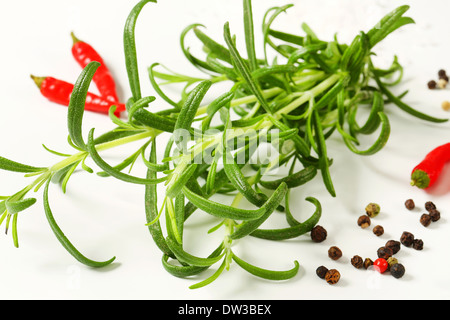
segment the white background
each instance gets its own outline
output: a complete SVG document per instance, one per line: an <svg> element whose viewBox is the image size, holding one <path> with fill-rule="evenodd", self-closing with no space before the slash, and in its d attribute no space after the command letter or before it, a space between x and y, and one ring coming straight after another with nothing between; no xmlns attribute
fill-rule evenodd
<svg viewBox="0 0 450 320"><path fill-rule="evenodd" d="M328 140L329 154L334 160L331 172L337 192L336 199L328 195L319 176L306 186L293 191L292 209L299 220L306 219L314 208L303 198L315 195L323 205L323 216L320 222L328 231L328 240L319 244L312 243L308 235L289 241L278 243L251 238L236 242L234 249L243 259L262 267L277 270L292 268L294 259L301 265L298 276L288 282L270 282L253 277L235 264L210 286L194 291L187 287L205 278L212 270L192 279L179 279L170 275L161 267L161 256L145 227L143 188L111 179L104 179L80 171L72 177L65 195L54 185L50 191L50 201L56 219L70 240L88 257L99 260L118 257L113 265L99 270L80 265L61 246L48 226L43 210L41 192L35 193L39 203L19 215L19 248L14 248L11 235L4 235L4 223L0 239L0 299L404 299L450 299L450 281L445 272L449 264L450 173L447 167L438 187L428 193L409 185L410 171L432 148L450 141L450 123L432 124L413 118L390 104L386 108L392 124L391 138L385 148L375 156L361 157L349 152L337 135ZM71 44L70 31L93 45L102 55L118 82L120 97L125 101L129 94L122 45L122 30L127 15L136 1L76 0L0 1L1 68L0 85L0 155L34 165L52 165L60 159L42 149L42 144L62 152L73 152L67 145L66 108L51 103L40 95L29 75L52 76L74 83L80 71L70 52ZM284 31L301 34L301 22L307 22L320 37L329 40L337 31L340 41L348 42L361 30L368 30L385 14L397 6L408 2L412 8L407 13L417 24L405 26L376 47L377 61L386 67L396 53L405 68L404 81L395 90L396 94L410 89L405 101L415 108L438 117L450 117L440 106L442 101L450 98L449 90L429 91L426 86L428 80L437 78L437 71L442 68L450 70L448 1L303 0L291 1L296 6L278 19L277 26ZM158 4L149 4L143 10L137 24L138 56L144 95L154 95L145 70L154 62L160 62L182 73L198 72L184 59L179 46L179 36L183 28L192 23L203 23L209 35L222 42L222 26L227 20L241 47L243 39L241 1L197 0L160 0ZM423 252L404 247L396 256L406 267L406 275L401 279L355 268L349 263L353 254L376 259L376 250L390 239L398 239L405 229L424 241ZM198 255L205 255L216 246L221 234L205 235L214 220L199 213L188 222L186 233L188 250ZM382 213L372 221L385 227L385 234L378 238L368 229L360 229L355 223L369 201L380 203ZM31 182L16 173L0 172L0 195L12 194ZM427 200L433 201L441 211L442 219L426 228L418 222ZM95 126L97 135L113 127L108 117L86 112L83 126L87 130ZM289 1L259 0L253 3L255 27L259 44L261 20L266 9ZM314 274L319 265L338 269L343 277L337 285L330 286ZM327 258L327 249L334 244L342 249L343 257L336 262ZM107 154L114 160L135 148L131 146ZM415 199L418 208L410 213L403 205L407 198ZM159 98L154 107L167 107Z"/></svg>

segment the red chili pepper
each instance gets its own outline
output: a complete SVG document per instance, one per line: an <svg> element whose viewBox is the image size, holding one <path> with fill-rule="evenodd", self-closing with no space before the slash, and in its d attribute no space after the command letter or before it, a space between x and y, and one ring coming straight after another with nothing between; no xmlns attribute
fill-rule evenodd
<svg viewBox="0 0 450 320"><path fill-rule="evenodd" d="M63 105L68 106L70 101L70 97L74 88L73 84L51 77L39 77L31 76L43 95L51 101ZM95 94L88 92L85 105L85 110L93 111L99 113L108 114L111 105L116 105L117 107L115 113L116 116L120 116L121 112L125 111L125 105L120 103L113 103Z"/></svg>
<svg viewBox="0 0 450 320"><path fill-rule="evenodd" d="M73 40L72 53L75 59L83 69L91 62L96 61L101 64L94 75L93 80L97 87L99 91L101 96L110 101L115 103L119 101L119 99L116 90L116 85L114 79L99 53L89 44L76 38L72 32L71 35Z"/></svg>
<svg viewBox="0 0 450 320"><path fill-rule="evenodd" d="M411 185L424 189L431 187L437 180L441 173L444 166L450 159L450 143L446 143L437 147L428 153L422 161L412 170L411 179Z"/></svg>

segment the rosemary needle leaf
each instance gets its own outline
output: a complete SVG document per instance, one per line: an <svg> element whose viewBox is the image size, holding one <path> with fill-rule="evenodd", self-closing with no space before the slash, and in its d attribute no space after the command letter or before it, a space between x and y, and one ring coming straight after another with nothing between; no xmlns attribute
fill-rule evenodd
<svg viewBox="0 0 450 320"><path fill-rule="evenodd" d="M255 266L243 260L234 254L233 254L232 258L241 268L254 275L258 277L270 280L287 280L293 278L297 274L299 269L299 265L298 261L294 260L294 266L292 269L284 271L277 271L265 269Z"/></svg>
<svg viewBox="0 0 450 320"><path fill-rule="evenodd" d="M192 255L185 251L179 243L174 239L170 236L166 237L166 241L170 249L172 250L179 261L186 263L190 265L202 267L208 267L214 264L222 259L223 253L221 255L214 257L203 258Z"/></svg>
<svg viewBox="0 0 450 320"><path fill-rule="evenodd" d="M313 214L306 221L302 223L298 223L290 227L278 229L258 229L251 233L251 237L252 236L268 240L285 240L295 238L308 232L317 224L321 217L322 209L320 202L315 198L309 196L306 200L314 204L316 208Z"/></svg>
<svg viewBox="0 0 450 320"><path fill-rule="evenodd" d="M127 182L138 184L157 184L163 182L168 178L164 177L155 179L149 179L137 177L124 173L118 170L111 166L105 161L101 158L96 149L94 143L93 132L94 134L94 129L90 129L89 135L87 149L95 163L108 174L120 180Z"/></svg>
<svg viewBox="0 0 450 320"><path fill-rule="evenodd" d="M74 85L74 88L71 95L68 110L68 128L70 137L73 143L79 148L83 150L88 150L82 136L82 121L86 99L90 84L96 71L100 65L100 62L92 61L84 68Z"/></svg>
<svg viewBox="0 0 450 320"><path fill-rule="evenodd" d="M43 197L44 209L47 219L52 230L59 241L66 250L77 260L81 263L88 266L96 268L104 267L112 263L116 259L114 257L106 261L95 261L90 259L86 257L77 250L65 235L58 225L54 217L49 204L49 200L48 196L49 186L50 180L48 180L45 186Z"/></svg>
<svg viewBox="0 0 450 320"><path fill-rule="evenodd" d="M24 164L11 160L8 159L0 156L0 169L14 172L29 173L36 172L40 172L46 169L46 168L41 167L37 167Z"/></svg>
<svg viewBox="0 0 450 320"><path fill-rule="evenodd" d="M141 0L131 11L126 21L123 34L123 38L125 54L125 60L129 83L133 98L137 102L141 97L141 92L138 67L136 47L135 38L135 29L137 20L140 13L143 8L147 3L152 2L156 2L156 0Z"/></svg>
<svg viewBox="0 0 450 320"><path fill-rule="evenodd" d="M30 207L37 202L35 198L26 198L28 199L24 199L15 201L6 200L5 203L6 208L9 214L16 214Z"/></svg>

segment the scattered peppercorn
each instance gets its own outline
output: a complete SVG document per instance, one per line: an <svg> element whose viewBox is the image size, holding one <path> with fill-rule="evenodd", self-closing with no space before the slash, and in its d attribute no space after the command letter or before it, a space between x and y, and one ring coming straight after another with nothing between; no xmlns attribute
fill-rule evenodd
<svg viewBox="0 0 450 320"><path fill-rule="evenodd" d="M399 251L401 247L401 243L398 241L394 240L390 240L386 242L385 247L390 248L393 252L393 254L395 254Z"/></svg>
<svg viewBox="0 0 450 320"><path fill-rule="evenodd" d="M373 232L376 236L380 236L384 234L384 228L380 225L378 225L373 228Z"/></svg>
<svg viewBox="0 0 450 320"><path fill-rule="evenodd" d="M428 212L433 209L436 209L436 205L431 201L427 201L425 204L425 208Z"/></svg>
<svg viewBox="0 0 450 320"><path fill-rule="evenodd" d="M363 261L362 257L361 257L357 255L356 255L352 257L351 262L351 263L355 268L360 269L362 266L363 268Z"/></svg>
<svg viewBox="0 0 450 320"><path fill-rule="evenodd" d="M405 273L405 267L401 264L398 263L391 266L390 271L391 275L398 279L399 278L401 278Z"/></svg>
<svg viewBox="0 0 450 320"><path fill-rule="evenodd" d="M319 278L324 279L325 279L325 276L328 271L328 270L329 269L324 266L319 266L316 270L316 274L317 274Z"/></svg>
<svg viewBox="0 0 450 320"><path fill-rule="evenodd" d="M414 239L413 244L412 242L412 247L416 250L422 250L423 248L424 243L423 242L421 239Z"/></svg>
<svg viewBox="0 0 450 320"><path fill-rule="evenodd" d="M378 204L374 203L370 203L366 206L365 211L366 209L366 214L371 218L375 217L376 216L380 213L380 206Z"/></svg>
<svg viewBox="0 0 450 320"><path fill-rule="evenodd" d="M370 217L366 215L363 215L359 217L357 223L361 228L366 228L370 226L371 222Z"/></svg>
<svg viewBox="0 0 450 320"><path fill-rule="evenodd" d="M334 269L329 269L331 270L328 270L325 276L325 279L327 283L333 285L331 284L336 284L340 279L340 274L338 270Z"/></svg>
<svg viewBox="0 0 450 320"><path fill-rule="evenodd" d="M435 222L439 220L440 218L440 211L436 210L438 209L433 209L431 210L430 210L429 214L431 218L432 222Z"/></svg>
<svg viewBox="0 0 450 320"><path fill-rule="evenodd" d="M415 208L415 204L413 200L411 199L409 199L405 201L405 207L409 210L411 210Z"/></svg>
<svg viewBox="0 0 450 320"><path fill-rule="evenodd" d="M318 243L323 241L325 240L327 236L327 232L326 229L319 225L316 225L311 231L311 238L313 241Z"/></svg>
<svg viewBox="0 0 450 320"><path fill-rule="evenodd" d="M429 214L423 213L425 214L422 214L420 218L420 222L423 226L428 227L430 225L431 221L431 216Z"/></svg>
<svg viewBox="0 0 450 320"><path fill-rule="evenodd" d="M394 257L390 257L387 259L388 265L388 269L390 269L393 265L398 263L398 260Z"/></svg>
<svg viewBox="0 0 450 320"><path fill-rule="evenodd" d="M406 231L402 233L400 240L401 244L405 245L406 247L410 247L413 243L414 239L414 235L411 233Z"/></svg>
<svg viewBox="0 0 450 320"><path fill-rule="evenodd" d="M438 72L438 77L440 78L446 76L446 71L444 69L440 69Z"/></svg>
<svg viewBox="0 0 450 320"><path fill-rule="evenodd" d="M446 88L447 84L448 84L448 80L444 79L445 78L440 78L437 83L437 87L440 89L442 89Z"/></svg>
<svg viewBox="0 0 450 320"><path fill-rule="evenodd" d="M338 260L341 256L342 258L342 252L338 247L334 246L333 246L329 248L328 252L328 256L333 260Z"/></svg>
<svg viewBox="0 0 450 320"><path fill-rule="evenodd" d="M393 253L392 249L385 247L381 247L377 250L377 254L379 258L382 258L386 260L393 255Z"/></svg>
<svg viewBox="0 0 450 320"><path fill-rule="evenodd" d="M429 89L435 89L437 85L436 81L434 80L430 80L427 84Z"/></svg>
<svg viewBox="0 0 450 320"><path fill-rule="evenodd" d="M368 268L373 265L373 261L369 258L365 258L363 265L365 269L369 269Z"/></svg>
<svg viewBox="0 0 450 320"><path fill-rule="evenodd" d="M442 102L441 107L444 111L450 111L450 102L446 100Z"/></svg>
<svg viewBox="0 0 450 320"><path fill-rule="evenodd" d="M388 266L388 264L386 260L382 258L379 258L375 260L373 264L375 268L378 272L383 273L387 270Z"/></svg>

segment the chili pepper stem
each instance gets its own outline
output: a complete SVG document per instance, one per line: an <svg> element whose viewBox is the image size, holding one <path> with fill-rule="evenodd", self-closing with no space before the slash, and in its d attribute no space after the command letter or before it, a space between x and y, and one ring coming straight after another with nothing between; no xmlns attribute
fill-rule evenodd
<svg viewBox="0 0 450 320"><path fill-rule="evenodd" d="M41 88L42 84L45 79L45 77L40 77L32 75L30 75L30 77L35 83L39 89Z"/></svg>
<svg viewBox="0 0 450 320"><path fill-rule="evenodd" d="M73 31L70 33L70 34L73 41L73 44L80 42L81 40L76 37Z"/></svg>

